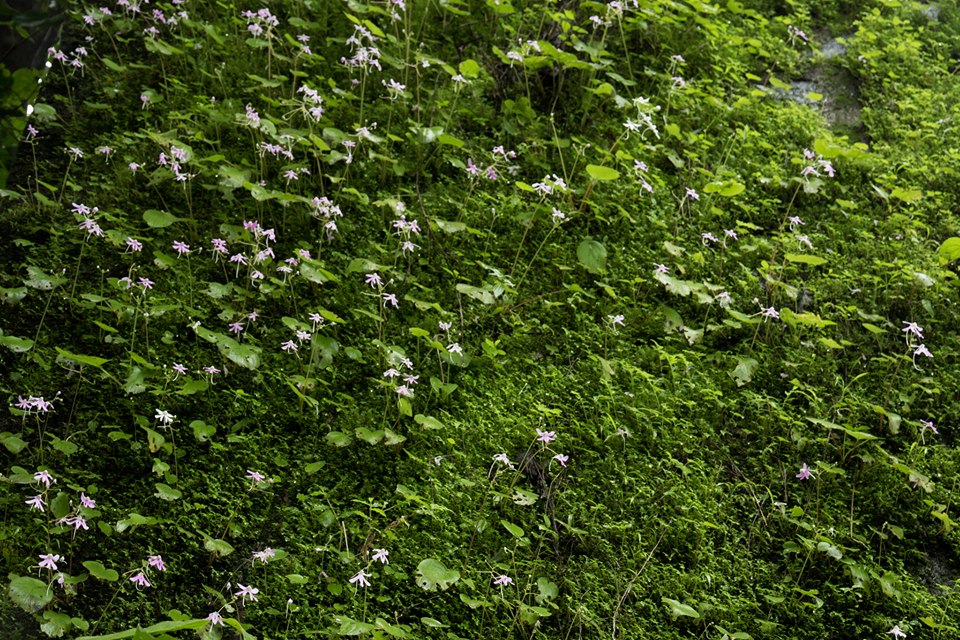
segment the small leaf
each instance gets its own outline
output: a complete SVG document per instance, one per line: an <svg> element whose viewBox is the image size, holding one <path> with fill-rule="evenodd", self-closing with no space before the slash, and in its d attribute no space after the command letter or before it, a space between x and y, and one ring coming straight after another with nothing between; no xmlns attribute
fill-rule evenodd
<svg viewBox="0 0 960 640"><path fill-rule="evenodd" d="M618 179L621 173L609 167L599 165L587 164L586 169L587 173L594 179L600 181L612 181Z"/></svg>
<svg viewBox="0 0 960 640"><path fill-rule="evenodd" d="M516 538L522 538L524 534L523 529L516 525L505 520L500 520L500 524L512 535Z"/></svg>

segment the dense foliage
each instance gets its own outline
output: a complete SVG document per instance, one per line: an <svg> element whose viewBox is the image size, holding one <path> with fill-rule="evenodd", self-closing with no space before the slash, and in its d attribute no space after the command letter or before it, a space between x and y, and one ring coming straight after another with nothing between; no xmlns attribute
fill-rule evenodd
<svg viewBox="0 0 960 640"><path fill-rule="evenodd" d="M960 16L953 0L932 7L895 0L521 2L276 0L266 3L122 0L106 7L73 3L6 190L1 191L0 363L3 391L0 548L8 571L1 623L12 638L301 638L336 636L443 638L958 638L957 451L957 214Z"/></svg>

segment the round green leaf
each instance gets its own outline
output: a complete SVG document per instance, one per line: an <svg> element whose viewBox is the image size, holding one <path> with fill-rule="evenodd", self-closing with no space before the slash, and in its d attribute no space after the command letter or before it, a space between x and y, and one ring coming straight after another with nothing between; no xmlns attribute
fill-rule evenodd
<svg viewBox="0 0 960 640"><path fill-rule="evenodd" d="M152 228L163 228L171 225L181 219L167 212L150 209L143 212L143 220Z"/></svg>
<svg viewBox="0 0 960 640"><path fill-rule="evenodd" d="M590 272L594 274L601 274L605 269L607 252L604 246L600 243L588 237L583 240L579 245L577 249L577 256L580 263Z"/></svg>
<svg viewBox="0 0 960 640"><path fill-rule="evenodd" d="M37 612L49 603L53 597L52 589L48 587L47 583L33 577L16 577L10 582L9 589L10 597L15 603L28 612Z"/></svg>

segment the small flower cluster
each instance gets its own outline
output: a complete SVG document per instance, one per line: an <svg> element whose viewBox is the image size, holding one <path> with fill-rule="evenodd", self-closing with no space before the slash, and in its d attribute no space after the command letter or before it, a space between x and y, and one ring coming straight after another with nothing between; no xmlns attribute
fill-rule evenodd
<svg viewBox="0 0 960 640"><path fill-rule="evenodd" d="M924 356L933 359L933 355L923 343L915 344L924 340L923 329L915 322L904 322L907 326L901 330L904 332L908 348L913 350L912 356L914 367L917 368L916 361L917 356Z"/></svg>
<svg viewBox="0 0 960 640"><path fill-rule="evenodd" d="M248 21L247 30L254 38L259 38L262 36L266 38L272 37L272 32L273 28L279 25L279 21L271 12L268 8L264 7L255 12L247 10L241 13L241 17Z"/></svg>
<svg viewBox="0 0 960 640"><path fill-rule="evenodd" d="M303 113L311 118L316 122L319 123L324 115L324 99L319 94L317 90L313 89L305 84L298 88L297 92L304 95L300 103L300 108Z"/></svg>
<svg viewBox="0 0 960 640"><path fill-rule="evenodd" d="M637 97L631 103L637 110L637 115L635 119L629 119L623 124L629 133L641 133L641 139L650 131L658 139L660 138L658 129L653 120L653 114L660 110L659 105L653 105L648 99L641 97Z"/></svg>
<svg viewBox="0 0 960 640"><path fill-rule="evenodd" d="M394 204L393 208L395 212L399 217L393 221L392 225L395 230L394 235L398 236L401 243L401 249L402 253L414 253L419 246L413 242L413 237L419 237L421 230L417 220L407 220L405 213L405 205L399 201Z"/></svg>
<svg viewBox="0 0 960 640"><path fill-rule="evenodd" d="M93 236L102 237L104 233L102 229L96 221L94 217L99 213L98 207L91 208L81 203L72 203L72 211L80 220L78 228L87 232L87 237Z"/></svg>
<svg viewBox="0 0 960 640"><path fill-rule="evenodd" d="M378 38L362 25L354 24L354 34L345 41L351 48L352 58L342 57L340 61L344 66L359 68L366 72L375 67L378 71L382 71L380 60L380 51L373 44Z"/></svg>
<svg viewBox="0 0 960 640"><path fill-rule="evenodd" d="M567 186L564 180L555 174L551 174L544 177L541 182L537 182L532 185L533 189L543 197L551 195L555 192L565 193L567 190Z"/></svg>
<svg viewBox="0 0 960 640"><path fill-rule="evenodd" d="M53 408L53 403L44 399L43 397L31 396L25 397L18 395L15 407L20 410L30 413L46 413Z"/></svg>
<svg viewBox="0 0 960 640"><path fill-rule="evenodd" d="M339 206L335 204L327 197L314 197L311 201L313 208L312 215L323 223L323 227L327 233L327 239L331 241L337 230L336 220L344 216Z"/></svg>
<svg viewBox="0 0 960 640"><path fill-rule="evenodd" d="M812 151L805 148L803 152L804 158L807 163L801 173L804 178L808 178L812 176L817 177L821 176L820 171L823 171L828 177L833 178L835 175L835 170L831 163L823 158L821 154L816 154Z"/></svg>
<svg viewBox="0 0 960 640"><path fill-rule="evenodd" d="M414 393L414 388L419 382L419 376L413 374L413 364L411 360L392 351L389 360L393 365L383 373L383 377L387 379L391 384L396 384L394 390L398 397L413 397ZM406 369L406 373L403 373L397 368L401 366ZM393 381L402 381L402 385Z"/></svg>

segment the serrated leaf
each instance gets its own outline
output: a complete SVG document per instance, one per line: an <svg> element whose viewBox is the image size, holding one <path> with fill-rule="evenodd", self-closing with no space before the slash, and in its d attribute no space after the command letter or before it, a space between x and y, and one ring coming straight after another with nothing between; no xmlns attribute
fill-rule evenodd
<svg viewBox="0 0 960 640"><path fill-rule="evenodd" d="M477 78L481 69L480 65L474 59L467 59L459 63L458 67L459 73L466 78Z"/></svg>
<svg viewBox="0 0 960 640"><path fill-rule="evenodd" d="M337 447L345 447L351 444L352 440L349 435L346 434L339 431L331 431L324 437L327 443Z"/></svg>

